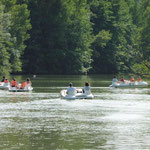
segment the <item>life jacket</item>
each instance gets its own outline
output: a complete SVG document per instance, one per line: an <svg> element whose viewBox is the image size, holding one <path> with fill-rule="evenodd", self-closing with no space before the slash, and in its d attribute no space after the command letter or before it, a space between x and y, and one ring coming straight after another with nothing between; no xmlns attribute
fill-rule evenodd
<svg viewBox="0 0 150 150"><path fill-rule="evenodd" d="M137 78L138 83L140 81L142 81L141 78Z"/></svg>
<svg viewBox="0 0 150 150"><path fill-rule="evenodd" d="M9 81L8 80L4 80L4 83L8 83Z"/></svg>
<svg viewBox="0 0 150 150"><path fill-rule="evenodd" d="M12 88L13 87L17 85L17 82L13 80L11 83Z"/></svg>
<svg viewBox="0 0 150 150"><path fill-rule="evenodd" d="M124 79L122 78L119 80L122 82L124 82Z"/></svg>
<svg viewBox="0 0 150 150"><path fill-rule="evenodd" d="M25 89L24 88L27 84L27 82L23 82L21 85L21 89Z"/></svg>
<svg viewBox="0 0 150 150"><path fill-rule="evenodd" d="M134 82L134 78L130 78L130 81L133 82Z"/></svg>

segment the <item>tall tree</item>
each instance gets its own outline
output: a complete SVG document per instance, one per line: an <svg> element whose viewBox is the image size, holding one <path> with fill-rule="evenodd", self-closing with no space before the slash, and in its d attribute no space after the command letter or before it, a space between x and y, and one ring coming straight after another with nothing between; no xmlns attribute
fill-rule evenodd
<svg viewBox="0 0 150 150"><path fill-rule="evenodd" d="M125 0L104 0L100 1L96 0L98 1L92 1L91 5L91 9L93 13L92 21L94 24L94 28L95 40L92 46L94 50L93 53L93 72L98 73L109 73L126 72L130 70L131 69L130 67L133 61L134 52L135 50L134 39L134 35L135 27L132 22L132 19L129 12L129 8ZM97 38L101 40L98 41Z"/></svg>
<svg viewBox="0 0 150 150"><path fill-rule="evenodd" d="M22 66L21 57L26 46L25 46L24 42L29 38L29 34L26 32L31 29L30 20L29 18L30 14L27 7L27 4L18 4L16 0L1 0L3 5L4 5L4 12L10 14L10 27L8 31L10 33L11 37L11 43L9 46L9 53L10 57L9 61L11 65L11 73L14 73L22 70Z"/></svg>
<svg viewBox="0 0 150 150"><path fill-rule="evenodd" d="M90 6L93 14L91 18L91 22L93 23L93 27L94 41L92 45L93 53L92 60L93 58L92 69L92 73L106 73L110 71L110 68L115 71L117 70L113 69L115 65L111 65L113 64L111 57L114 57L112 49L110 48L109 47L111 38L112 40L112 35L111 31L113 20L115 18L113 18L111 2L103 0L101 1L95 0L97 1L92 0L94 1L89 1Z"/></svg>
<svg viewBox="0 0 150 150"><path fill-rule="evenodd" d="M91 57L90 43L91 41L91 33L90 12L88 7L86 4L86 0L65 0L67 1L61 0L50 0L52 1L40 0L42 1L36 0L35 1L29 0L29 7L31 11L31 22L33 27L30 33L31 37L28 41L28 46L25 52L25 64L24 68L27 72L34 73L59 73L64 74L66 73L71 74L75 74L84 72L88 71L90 67Z"/></svg>
<svg viewBox="0 0 150 150"><path fill-rule="evenodd" d="M11 65L9 61L10 57L10 55L8 51L11 44L11 36L9 32L7 31L9 31L10 23L10 16L9 14L4 12L4 7L0 1L0 75L6 75L10 73L11 69Z"/></svg>
<svg viewBox="0 0 150 150"><path fill-rule="evenodd" d="M147 3L145 4L147 4L143 15L143 19L144 21L140 31L140 46L144 62L146 61L145 65L150 69L150 3L148 0Z"/></svg>
<svg viewBox="0 0 150 150"><path fill-rule="evenodd" d="M150 25L149 27L150 21L150 1L146 0L143 0L142 3L141 8L143 11L144 12L140 15L143 17L141 17L142 19L140 21L142 20L142 23L140 27L140 43L141 51L143 55L144 61L146 58L146 60L150 59L149 56L150 58Z"/></svg>
<svg viewBox="0 0 150 150"><path fill-rule="evenodd" d="M150 1L148 0L142 0L138 2L139 6L139 12L138 23L137 25L139 33L138 38L138 50L139 54L137 59L135 65L133 65L133 70L135 73L144 74L150 74L150 39L150 33L149 35L150 29L149 25L150 23Z"/></svg>

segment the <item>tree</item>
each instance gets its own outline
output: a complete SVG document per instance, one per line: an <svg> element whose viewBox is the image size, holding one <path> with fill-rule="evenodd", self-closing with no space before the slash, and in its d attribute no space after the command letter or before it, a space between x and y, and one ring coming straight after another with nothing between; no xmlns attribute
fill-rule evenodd
<svg viewBox="0 0 150 150"><path fill-rule="evenodd" d="M150 59L150 25L149 27L150 21L150 2L146 4L148 5L147 6L143 14L143 24L140 30L140 44L142 52L144 59L148 59L146 60Z"/></svg>
<svg viewBox="0 0 150 150"><path fill-rule="evenodd" d="M97 73L112 73L123 72L127 72L131 70L131 66L133 62L135 49L135 45L134 41L135 33L136 29L132 22L132 19L129 12L129 8L125 0L113 0L109 1L107 0L98 1L98 0L91 3L90 2L91 9L93 13L93 17L91 19L94 25L94 29L93 29L95 37L95 41L93 42L92 47L94 49L93 54L93 65L92 63L93 68L92 72ZM97 41L97 37L103 37L103 39L98 42Z"/></svg>
<svg viewBox="0 0 150 150"><path fill-rule="evenodd" d="M138 2L139 6L139 14L137 26L138 28L138 38L137 42L138 46L138 57L136 58L136 62L133 66L132 68L135 73L144 74L149 74L150 70L150 39L150 33L149 35L150 29L149 25L150 21L150 14L149 16L150 10L150 4L149 0L143 0Z"/></svg>
<svg viewBox="0 0 150 150"><path fill-rule="evenodd" d="M21 57L26 46L25 46L24 42L29 38L29 34L26 32L31 29L30 21L29 16L30 14L27 7L27 4L17 4L16 0L2 0L2 4L6 7L4 7L4 12L10 14L10 24L8 32L10 33L11 39L10 44L9 42L9 47L8 52L10 56L9 62L11 65L11 72L14 73L22 70L21 68L22 66Z"/></svg>
<svg viewBox="0 0 150 150"><path fill-rule="evenodd" d="M35 1L29 0L29 8L31 12L31 19L32 29L30 33L31 37L28 41L28 46L25 52L24 56L24 60L25 64L24 68L27 72L34 73L67 74L76 74L86 72L90 69L91 57L91 51L90 47L91 37L91 33L90 12L88 7L86 4L86 0L69 0L63 1L65 0L39 1L35 0Z"/></svg>
<svg viewBox="0 0 150 150"><path fill-rule="evenodd" d="M148 67L150 71L150 25L149 27L150 21L150 4L149 2L144 12L143 18L144 22L143 25L140 30L140 46L143 59L144 60L145 60L144 62L146 61L147 63L143 63L147 66L145 67Z"/></svg>
<svg viewBox="0 0 150 150"><path fill-rule="evenodd" d="M0 75L8 75L10 73L11 69L11 64L9 62L10 55L8 51L9 49L9 47L11 43L11 38L10 38L11 36L9 32L8 32L10 25L10 15L8 13L4 13L4 7L0 2Z"/></svg>

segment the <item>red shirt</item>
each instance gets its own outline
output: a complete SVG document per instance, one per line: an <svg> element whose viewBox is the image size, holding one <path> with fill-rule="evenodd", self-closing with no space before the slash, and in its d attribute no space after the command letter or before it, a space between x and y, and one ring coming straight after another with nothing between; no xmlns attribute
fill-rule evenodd
<svg viewBox="0 0 150 150"><path fill-rule="evenodd" d="M23 82L21 85L22 90L27 84L27 82Z"/></svg>
<svg viewBox="0 0 150 150"><path fill-rule="evenodd" d="M11 86L16 86L17 84L17 82L13 80L11 83Z"/></svg>
<svg viewBox="0 0 150 150"><path fill-rule="evenodd" d="M124 82L124 79L122 78L119 80L122 82Z"/></svg>
<svg viewBox="0 0 150 150"><path fill-rule="evenodd" d="M129 81L134 82L134 78L133 77L129 79L131 80Z"/></svg>
<svg viewBox="0 0 150 150"><path fill-rule="evenodd" d="M4 80L4 83L8 83L9 81L8 80Z"/></svg>

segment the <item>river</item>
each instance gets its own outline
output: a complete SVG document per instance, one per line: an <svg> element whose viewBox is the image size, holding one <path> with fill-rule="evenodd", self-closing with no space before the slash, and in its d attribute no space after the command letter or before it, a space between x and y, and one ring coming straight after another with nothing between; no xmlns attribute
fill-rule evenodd
<svg viewBox="0 0 150 150"><path fill-rule="evenodd" d="M111 83L112 77L111 75L72 76L62 76L58 75L52 76L37 75L36 79L31 77L34 90L29 93L13 93L6 91L0 91L0 150L74 150L92 150L96 149L101 150L146 150L150 149L150 87L142 88L123 89L115 88L108 88ZM85 81L89 81L92 88L92 92L95 97L91 100L68 100L60 99L60 91L67 87L69 82L72 82L74 86L79 88L83 87ZM26 76L16 76L16 79L21 82L25 80ZM150 85L149 79L145 79L146 80Z"/></svg>

